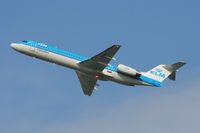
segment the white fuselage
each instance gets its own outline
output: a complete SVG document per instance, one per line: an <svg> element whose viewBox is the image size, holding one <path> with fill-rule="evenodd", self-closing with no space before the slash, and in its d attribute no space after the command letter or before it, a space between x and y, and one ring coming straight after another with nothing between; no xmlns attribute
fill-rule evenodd
<svg viewBox="0 0 200 133"><path fill-rule="evenodd" d="M140 85L151 86L151 85L143 81L133 77L128 76L121 74L116 71L109 70L105 68L104 70L100 72L83 66L79 65L80 61L78 60L61 55L45 50L31 46L25 45L23 44L13 43L12 42L11 47L20 52L27 55L37 58L53 63L66 67L85 73L89 75L94 75L94 79L96 74L97 75L98 75L100 80L108 80L116 82L122 84L132 86L136 85Z"/></svg>

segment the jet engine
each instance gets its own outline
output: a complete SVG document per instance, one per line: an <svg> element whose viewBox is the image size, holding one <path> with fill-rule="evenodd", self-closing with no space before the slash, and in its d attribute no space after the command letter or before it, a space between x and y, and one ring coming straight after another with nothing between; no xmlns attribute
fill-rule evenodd
<svg viewBox="0 0 200 133"><path fill-rule="evenodd" d="M125 75L133 77L139 77L141 75L140 72L139 73L136 69L123 65L124 64L119 64L118 67L117 72L122 74Z"/></svg>

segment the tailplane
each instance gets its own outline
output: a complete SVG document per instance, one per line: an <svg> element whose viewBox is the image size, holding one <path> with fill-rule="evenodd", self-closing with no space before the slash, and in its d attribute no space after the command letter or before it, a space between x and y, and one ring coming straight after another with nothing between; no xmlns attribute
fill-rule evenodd
<svg viewBox="0 0 200 133"><path fill-rule="evenodd" d="M187 63L185 62L179 62L175 63L171 65L166 65L164 68L171 72L171 73L168 78L171 80L174 80L175 82L176 78L176 73L179 69L180 68Z"/></svg>
<svg viewBox="0 0 200 133"><path fill-rule="evenodd" d="M176 73L178 69L182 67L182 66L186 64L186 62L179 62L169 65L159 65L156 67L147 72L143 72L141 76L141 79L146 82L154 86L160 86L161 83L167 78L171 79L172 80L176 80Z"/></svg>

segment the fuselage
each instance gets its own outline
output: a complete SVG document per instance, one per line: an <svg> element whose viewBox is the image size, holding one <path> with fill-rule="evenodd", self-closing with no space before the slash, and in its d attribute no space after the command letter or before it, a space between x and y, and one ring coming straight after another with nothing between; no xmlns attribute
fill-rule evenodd
<svg viewBox="0 0 200 133"><path fill-rule="evenodd" d="M97 79L102 80L107 81L107 80L116 82L122 84L131 86L138 85L153 86L139 78L136 78L118 73L117 70L117 66L113 65L109 65L102 71L98 71L79 65L79 63L88 59L87 57L64 50L53 46L40 43L33 41L21 41L23 42L16 43L12 43L11 46L14 49L24 54L40 59L63 66L69 68L85 73L89 75L94 75L94 78L99 78Z"/></svg>

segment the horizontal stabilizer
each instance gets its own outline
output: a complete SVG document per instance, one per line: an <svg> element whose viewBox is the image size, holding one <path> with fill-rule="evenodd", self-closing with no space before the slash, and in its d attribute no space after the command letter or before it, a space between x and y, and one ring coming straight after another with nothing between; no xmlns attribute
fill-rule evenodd
<svg viewBox="0 0 200 133"><path fill-rule="evenodd" d="M176 79L176 73L178 70L180 68L187 63L182 61L180 62L179 62L169 65L164 66L164 68L171 72L172 72L169 76L168 78L171 80L175 81Z"/></svg>
<svg viewBox="0 0 200 133"><path fill-rule="evenodd" d="M186 64L187 63L182 61L180 62L179 62L169 65L164 66L164 68L168 70L169 71L173 72L177 70L182 67L182 66Z"/></svg>

